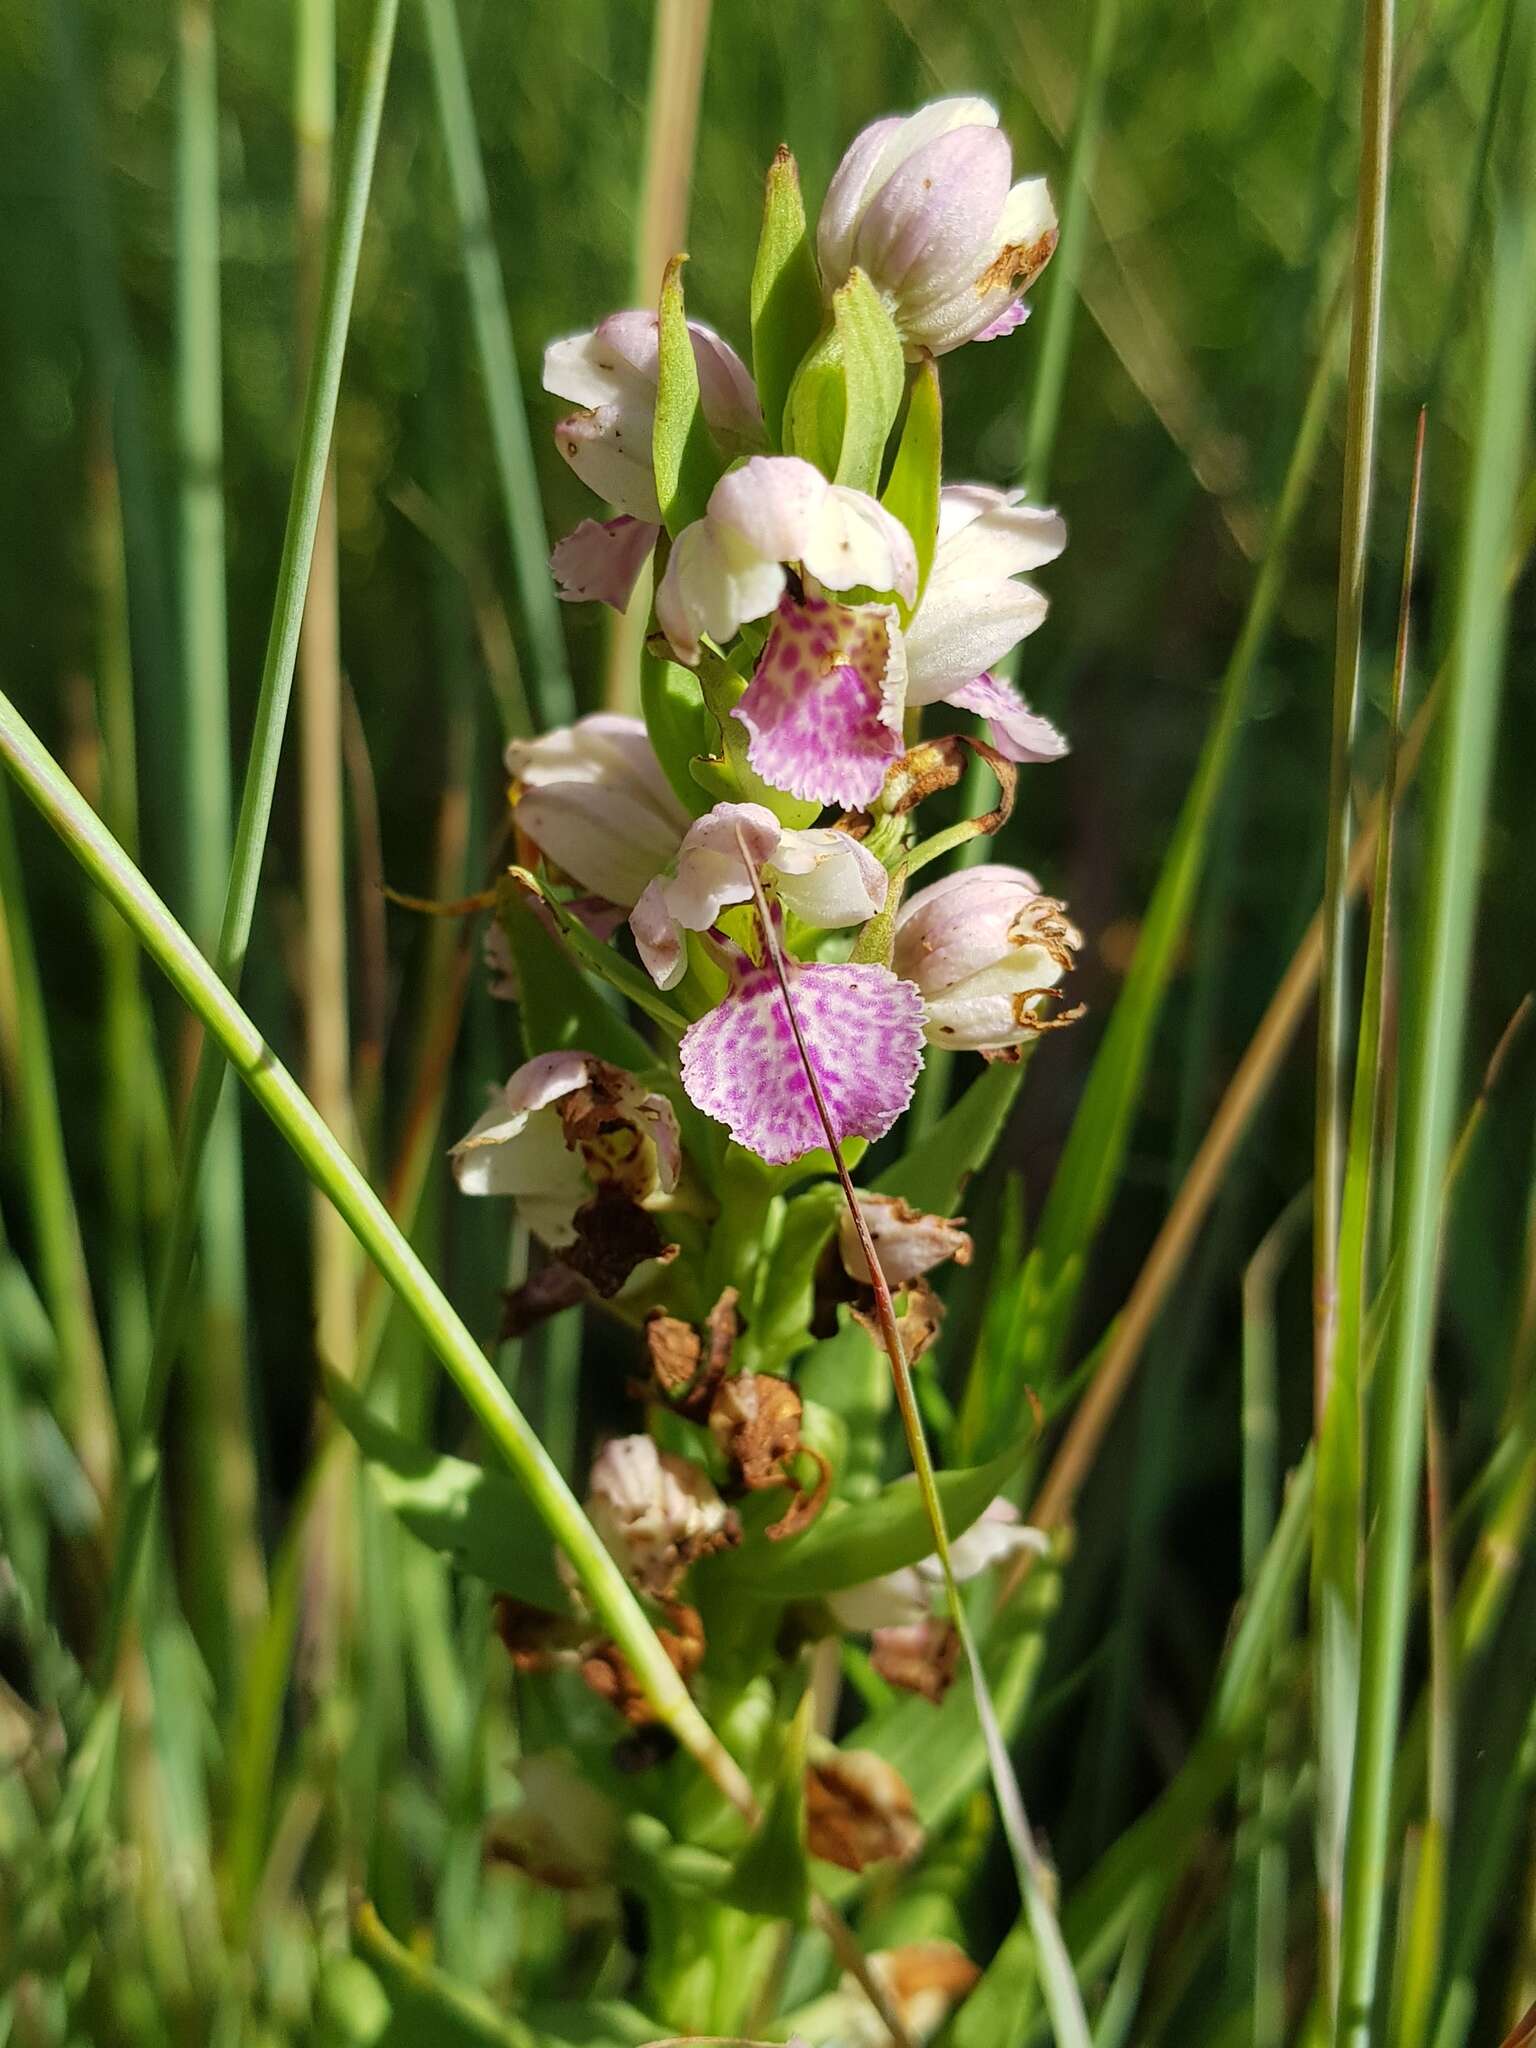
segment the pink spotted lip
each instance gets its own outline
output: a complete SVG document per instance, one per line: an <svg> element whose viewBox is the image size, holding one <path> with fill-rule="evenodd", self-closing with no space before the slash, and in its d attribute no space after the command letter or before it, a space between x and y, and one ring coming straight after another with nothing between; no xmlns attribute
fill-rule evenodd
<svg viewBox="0 0 1536 2048"><path fill-rule="evenodd" d="M769 783L796 796L849 809L865 808L878 796L890 764L902 753L901 716L905 672L891 611L884 606L846 607L810 593L802 599L783 597L756 673L734 710L749 734L748 763Z"/></svg>
<svg viewBox="0 0 1536 2048"><path fill-rule="evenodd" d="M825 1146L826 1138L794 1038L782 990L772 967L753 965L743 956L724 1001L690 1028L681 1042L682 1078L691 1101L728 1128L733 1139L771 1164L784 1164ZM838 1143L852 1137L879 1139L907 1107L922 1063L923 1005L917 989L880 965L787 962L786 969L795 1010Z"/></svg>

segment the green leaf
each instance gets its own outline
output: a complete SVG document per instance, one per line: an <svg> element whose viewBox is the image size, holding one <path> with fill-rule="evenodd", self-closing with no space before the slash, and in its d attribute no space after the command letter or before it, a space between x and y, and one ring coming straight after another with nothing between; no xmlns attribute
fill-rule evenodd
<svg viewBox="0 0 1536 2048"><path fill-rule="evenodd" d="M923 361L914 379L890 477L880 502L902 522L912 537L918 560L918 603L921 599L936 553L941 481L942 443L942 402L936 365L931 358ZM902 605L903 624L911 613Z"/></svg>
<svg viewBox="0 0 1536 2048"><path fill-rule="evenodd" d="M641 654L640 683L641 707L649 739L673 791L690 815L699 815L709 808L710 799L693 774L690 763L710 750L713 730L696 674L645 649Z"/></svg>
<svg viewBox="0 0 1536 2048"><path fill-rule="evenodd" d="M502 891L497 913L517 968L522 995L518 1010L528 1056L559 1049L580 1049L638 1073L655 1063L650 1047L581 973L569 953L509 885Z"/></svg>
<svg viewBox="0 0 1536 2048"><path fill-rule="evenodd" d="M886 443L901 405L906 371L900 337L874 288L862 271L855 270L833 297L833 325L805 358L792 386L786 412L786 446L840 484L874 493L878 488Z"/></svg>
<svg viewBox="0 0 1536 2048"><path fill-rule="evenodd" d="M722 1894L725 1903L755 1914L788 1921L792 1926L805 1925L810 1906L810 1882L806 1843L805 1780L807 1751L814 1697L808 1688L782 1737L775 1784L762 1822L748 1841Z"/></svg>
<svg viewBox="0 0 1536 2048"><path fill-rule="evenodd" d="M751 284L751 331L754 375L773 449L781 446L784 408L797 367L814 342L823 322L820 284L807 226L796 161L786 146L780 145L767 173L763 221Z"/></svg>
<svg viewBox="0 0 1536 2048"><path fill-rule="evenodd" d="M780 1229L759 1275L754 1297L755 1308L747 1334L755 1370L778 1370L810 1342L809 1326L814 1310L814 1281L817 1262L843 1208L844 1199L839 1185L822 1181L785 1203Z"/></svg>
<svg viewBox="0 0 1536 2048"><path fill-rule="evenodd" d="M903 863L890 877L886 899L880 911L859 929L849 956L850 962L876 964L889 968L892 962L896 920L906 883L907 869Z"/></svg>
<svg viewBox="0 0 1536 2048"><path fill-rule="evenodd" d="M879 1193L902 1197L915 1207L943 1216L952 1213L969 1178L985 1164L1006 1125L1022 1076L1021 1066L998 1063L987 1066L960 1098L913 1149L881 1175L875 1185Z"/></svg>
<svg viewBox="0 0 1536 2048"><path fill-rule="evenodd" d="M932 1529L919 1487L909 1477L886 1486L874 1500L856 1506L834 1500L805 1534L781 1544L748 1545L710 1562L720 1579L756 1597L778 1601L833 1593L914 1564L933 1550ZM1024 1458L1032 1438L1019 1441L982 1466L939 1472L935 1480L952 1538L959 1535L980 1516Z"/></svg>
<svg viewBox="0 0 1536 2048"><path fill-rule="evenodd" d="M1028 1928L1026 1916L1021 1916L964 2002L951 2031L952 2048L989 2048L1000 2040L1022 2038L1039 2002L1036 1948Z"/></svg>
<svg viewBox="0 0 1536 2048"><path fill-rule="evenodd" d="M553 1547L543 1521L522 1491L507 1478L409 1441L375 1413L346 1379L327 1369L324 1386L332 1408L365 1457L387 1505L422 1543L451 1557L461 1570L521 1600L559 1614L569 1611L569 1598L555 1567Z"/></svg>
<svg viewBox="0 0 1536 2048"><path fill-rule="evenodd" d="M686 257L674 256L667 265L660 299L658 381L652 448L657 497L667 532L673 536L702 515L711 491L726 465L710 434L702 406L697 366L686 318L680 271Z"/></svg>

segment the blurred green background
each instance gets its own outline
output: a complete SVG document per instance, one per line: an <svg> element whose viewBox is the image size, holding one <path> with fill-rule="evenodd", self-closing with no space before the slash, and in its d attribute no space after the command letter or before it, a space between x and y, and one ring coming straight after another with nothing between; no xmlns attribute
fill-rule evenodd
<svg viewBox="0 0 1536 2048"><path fill-rule="evenodd" d="M1357 168L1357 9L1301 0L1121 0L1114 29L1050 496L1065 511L1068 553L1038 578L1052 601L1019 679L1073 744L1061 766L1027 771L1003 851L1068 901L1088 940L1078 991L1089 1016L1049 1043L1029 1072L998 1176L972 1207L994 1229L1005 1176L1034 1213L1125 970L1248 603L1337 280L1347 267ZM176 8L120 0L16 0L0 11L0 662L3 682L88 790L135 784L143 863L166 898L197 923L196 774L182 741L197 684L179 662L175 397ZM336 427L350 1033L362 1158L381 1184L408 1135L422 1033L436 1015L454 930L385 907L379 881L422 896L476 887L489 869L502 816L497 697L515 662L537 685L535 646L517 598L421 22L404 0ZM1231 1170L1080 1504L1078 1550L1043 1689L1060 1684L1070 1711L1047 1717L1020 1759L1026 1794L1068 1880L1092 1866L1188 1754L1240 1589L1241 1277L1258 1239L1308 1182L1314 1051L1309 1024ZM1112 1214L1096 1248L1079 1312L1074 1361L1098 1338L1131 1285L1201 1131L1321 895L1344 407L1340 373ZM1060 195L1089 22L1077 0L719 0L710 29L686 244L690 310L742 346L763 170L775 144L792 144L812 207L847 141L866 120L953 90L992 98L1016 150ZM1447 645L1477 366L1487 233L1473 191L1505 11L1495 0L1416 0L1399 20L1399 77L1359 770L1374 787L1381 757L1415 416L1429 406L1412 696L1416 702ZM473 1820L496 1794L495 1754L459 1758L464 1782L445 1781L445 1755L397 1652L399 1563L376 1516L364 1535L356 1668L333 1695L304 1676L307 1631L329 1641L323 1577L300 1588L300 1681L288 1699L273 1804L249 1823L264 1874L253 1999L274 2038L321 2024L313 1954L332 1945L358 1859L401 1931L478 1895ZM464 1L459 14L549 536L594 508L553 447L540 352L554 338L633 301L654 22L631 0ZM306 235L295 221L294 22L284 0L223 0L216 7L230 707L238 786L271 609L305 361L297 306ZM113 941L69 860L30 815L17 817L74 1196L99 1312L122 1330L110 1278L120 1249L113 1134L143 1114L145 1216L164 1209L152 1087L107 1030ZM1518 1045L1456 1200L1435 1381L1458 1496L1491 1450L1508 1392L1526 1262L1536 1077ZM309 1471L318 1380L309 1195L298 1169L255 1111L242 1107L254 1533L270 1561ZM239 1660L209 1520L208 1464L240 1416L199 1400L195 1338L171 1405L167 1571L181 1577L193 1634L175 1688L193 1724L172 1840L214 1840L239 1799L230 1791ZM1533 641L1528 586L1518 592L1468 1021L1465 1100L1531 981L1536 900L1530 887ZM46 1344L34 1315L40 1255L24 1146L14 1109L24 1052L14 985L0 975L0 1308L21 1394L12 1442L56 1496L63 1528L88 1511L65 1437L51 1424ZM511 1017L475 972L421 1207L419 1238L474 1331L493 1336L506 1256L502 1219L453 1203L443 1147L476 1114L487 1081L515 1062ZM305 923L296 735L284 764L245 984L245 1002L281 1055L302 1073ZM1022 334L946 362L946 474L1008 483L1022 472L1041 331L1057 270ZM134 1921L133 1884L110 1858L86 1874L65 1862L39 1913L58 1970L106 1901ZM52 1657L87 1657L90 1586L63 1580L56 1630L12 1612L0 1672L19 1698ZM460 1928L452 1961L490 1986L540 1946L530 1898L487 1886L484 1924ZM1310 1341L1303 1257L1282 1289L1282 1461L1304 1442L1310 1415ZM178 1895L178 1963L119 1929L123 1969L183 1984L185 2040L210 2038L196 1986L198 1913ZM1492 2040L1509 1978L1536 1967L1531 1900L1513 1875L1490 1958L1485 2030ZM625 1345L591 1329L576 1441L584 1444L616 1405ZM561 612L579 704L605 700L606 622L593 608ZM145 970L173 1120L195 1044L172 1000ZM129 674L137 732L128 778L122 750L101 761L100 703ZM442 1638L482 1665L483 1612L466 1602ZM430 1376L396 1331L403 1401L430 1404ZM344 98L364 11L342 0L336 38ZM57 2036L0 1982L12 2039ZM94 2040L168 2038L117 2005ZM1004 1932L982 1896L967 1908L983 1957ZM1401 855L1409 878L1421 851L1411 808ZM306 1782L324 1820L293 1818ZM549 1381L524 1382L537 1419Z"/></svg>

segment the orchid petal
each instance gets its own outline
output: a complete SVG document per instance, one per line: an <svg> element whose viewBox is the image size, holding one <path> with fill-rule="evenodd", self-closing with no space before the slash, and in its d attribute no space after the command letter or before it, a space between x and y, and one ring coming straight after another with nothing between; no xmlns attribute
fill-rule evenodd
<svg viewBox="0 0 1536 2048"><path fill-rule="evenodd" d="M773 969L746 962L743 955L724 1001L691 1027L680 1044L684 1086L694 1104L727 1126L734 1139L770 1163L783 1164L825 1145L826 1139L794 1036L783 990ZM922 1006L916 990L880 965L786 962L786 973L797 1019L838 1143L857 1135L873 1140L883 1135L907 1106L922 1062Z"/></svg>
<svg viewBox="0 0 1536 2048"><path fill-rule="evenodd" d="M773 629L753 678L734 710L749 734L748 763L768 782L797 796L850 809L866 807L878 794L890 764L902 751L901 725L905 699L904 655L891 610L885 607L847 608L810 594L804 600L781 598Z"/></svg>
<svg viewBox="0 0 1536 2048"><path fill-rule="evenodd" d="M653 550L661 528L627 514L606 522L584 520L556 545L549 560L561 600L568 602L602 601L621 613L626 609L643 566Z"/></svg>
<svg viewBox="0 0 1536 2048"><path fill-rule="evenodd" d="M1070 750L1068 741L1049 720L1031 710L1021 694L1006 681L988 672L949 694L947 701L987 720L993 745L1006 759L1023 763L1046 763L1060 758Z"/></svg>

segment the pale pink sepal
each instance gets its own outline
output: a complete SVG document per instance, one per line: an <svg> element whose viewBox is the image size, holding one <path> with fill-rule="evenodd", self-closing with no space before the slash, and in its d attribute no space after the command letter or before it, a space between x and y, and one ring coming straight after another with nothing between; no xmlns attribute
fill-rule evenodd
<svg viewBox="0 0 1536 2048"><path fill-rule="evenodd" d="M993 746L1008 759L1020 763L1045 763L1064 757L1070 750L1068 741L1048 719L1030 709L1022 695L1010 684L987 671L950 695L947 701L987 720Z"/></svg>
<svg viewBox="0 0 1536 2048"><path fill-rule="evenodd" d="M641 570L655 546L660 530L658 525L626 514L605 522L584 520L556 545L549 560L561 600L568 602L600 601L621 612L626 610Z"/></svg>

